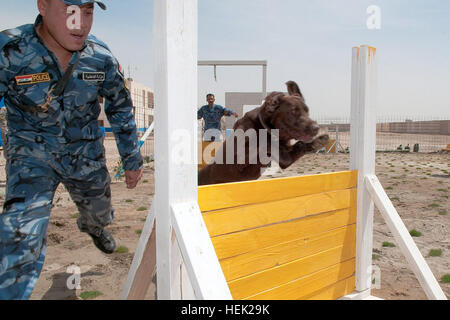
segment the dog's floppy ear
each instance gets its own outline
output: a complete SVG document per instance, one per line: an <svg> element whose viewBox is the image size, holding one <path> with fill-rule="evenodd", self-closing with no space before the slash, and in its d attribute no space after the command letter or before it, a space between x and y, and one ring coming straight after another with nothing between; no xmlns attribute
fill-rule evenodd
<svg viewBox="0 0 450 320"><path fill-rule="evenodd" d="M281 98L285 95L284 94L280 92L272 92L266 97L264 105L265 110L269 113L271 113L273 112L279 107Z"/></svg>
<svg viewBox="0 0 450 320"><path fill-rule="evenodd" d="M301 92L299 87L296 82L292 81L290 81L286 82L286 83L289 95L295 95L300 96L303 100L304 102L304 98Z"/></svg>

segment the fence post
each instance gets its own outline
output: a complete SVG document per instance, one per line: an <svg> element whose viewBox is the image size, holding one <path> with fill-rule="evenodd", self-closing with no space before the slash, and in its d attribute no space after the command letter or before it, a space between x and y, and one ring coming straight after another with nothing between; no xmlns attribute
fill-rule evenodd
<svg viewBox="0 0 450 320"><path fill-rule="evenodd" d="M375 173L376 129L376 116L375 112L376 104L377 84L376 86L377 76L376 49L368 46L362 46L358 48L353 48L352 69L351 119L350 164L350 170L358 170L357 214L356 277L356 291L360 292L370 290L371 286L372 262L373 232L373 217L374 205L370 195L364 185L364 176Z"/></svg>

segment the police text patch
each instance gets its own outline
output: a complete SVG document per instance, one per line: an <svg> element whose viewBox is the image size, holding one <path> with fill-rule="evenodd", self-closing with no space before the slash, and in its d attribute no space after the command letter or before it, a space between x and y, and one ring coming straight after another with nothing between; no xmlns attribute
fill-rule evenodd
<svg viewBox="0 0 450 320"><path fill-rule="evenodd" d="M50 77L49 73L38 73L36 74L17 76L15 78L17 86L18 85L23 85L34 84L44 82L48 82L50 81Z"/></svg>
<svg viewBox="0 0 450 320"><path fill-rule="evenodd" d="M83 72L82 75L82 80L87 81L96 81L94 82L100 81L104 81L105 79L105 73L103 72Z"/></svg>

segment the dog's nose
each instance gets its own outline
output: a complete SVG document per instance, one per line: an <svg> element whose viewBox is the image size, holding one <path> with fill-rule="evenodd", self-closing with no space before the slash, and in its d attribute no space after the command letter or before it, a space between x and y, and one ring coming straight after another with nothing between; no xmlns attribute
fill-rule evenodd
<svg viewBox="0 0 450 320"><path fill-rule="evenodd" d="M317 124L313 124L311 127L311 129L315 132L317 132L320 128L321 127Z"/></svg>

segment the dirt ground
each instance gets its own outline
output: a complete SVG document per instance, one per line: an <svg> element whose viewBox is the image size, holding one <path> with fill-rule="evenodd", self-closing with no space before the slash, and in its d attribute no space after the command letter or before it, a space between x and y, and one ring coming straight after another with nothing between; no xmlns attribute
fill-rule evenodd
<svg viewBox="0 0 450 320"><path fill-rule="evenodd" d="M90 297L98 300L109 299L119 299L154 193L154 172L153 163L146 164L143 178L136 189L130 190L126 188L123 178L115 180L113 169L117 164L118 158L114 139L106 139L105 144L109 168L112 178L112 196L115 213L115 220L108 228L113 234L121 248L120 252L109 255L101 253L93 244L89 236L79 232L76 224L77 210L64 187L60 186L56 193L47 238L48 243L47 254L43 270L31 298L35 300L48 299L75 300ZM447 296L450 297L450 284L441 282L441 278L446 274L450 274L450 158L450 154L400 153L377 153L376 162L376 173L403 220L408 230L414 229L421 232L421 236L413 238ZM376 210L374 226L373 264L381 270L381 289L373 289L372 294L384 299L427 299L380 214ZM306 155L287 170L272 176L276 177L309 174L348 170L349 156L344 154L316 155ZM5 185L4 160L1 156L0 165L0 203L4 201ZM81 271L81 283L78 289L69 289L66 283L73 284L73 265ZM430 256L430 250L442 250L441 256ZM148 299L154 299L154 286L152 285L147 296Z"/></svg>

